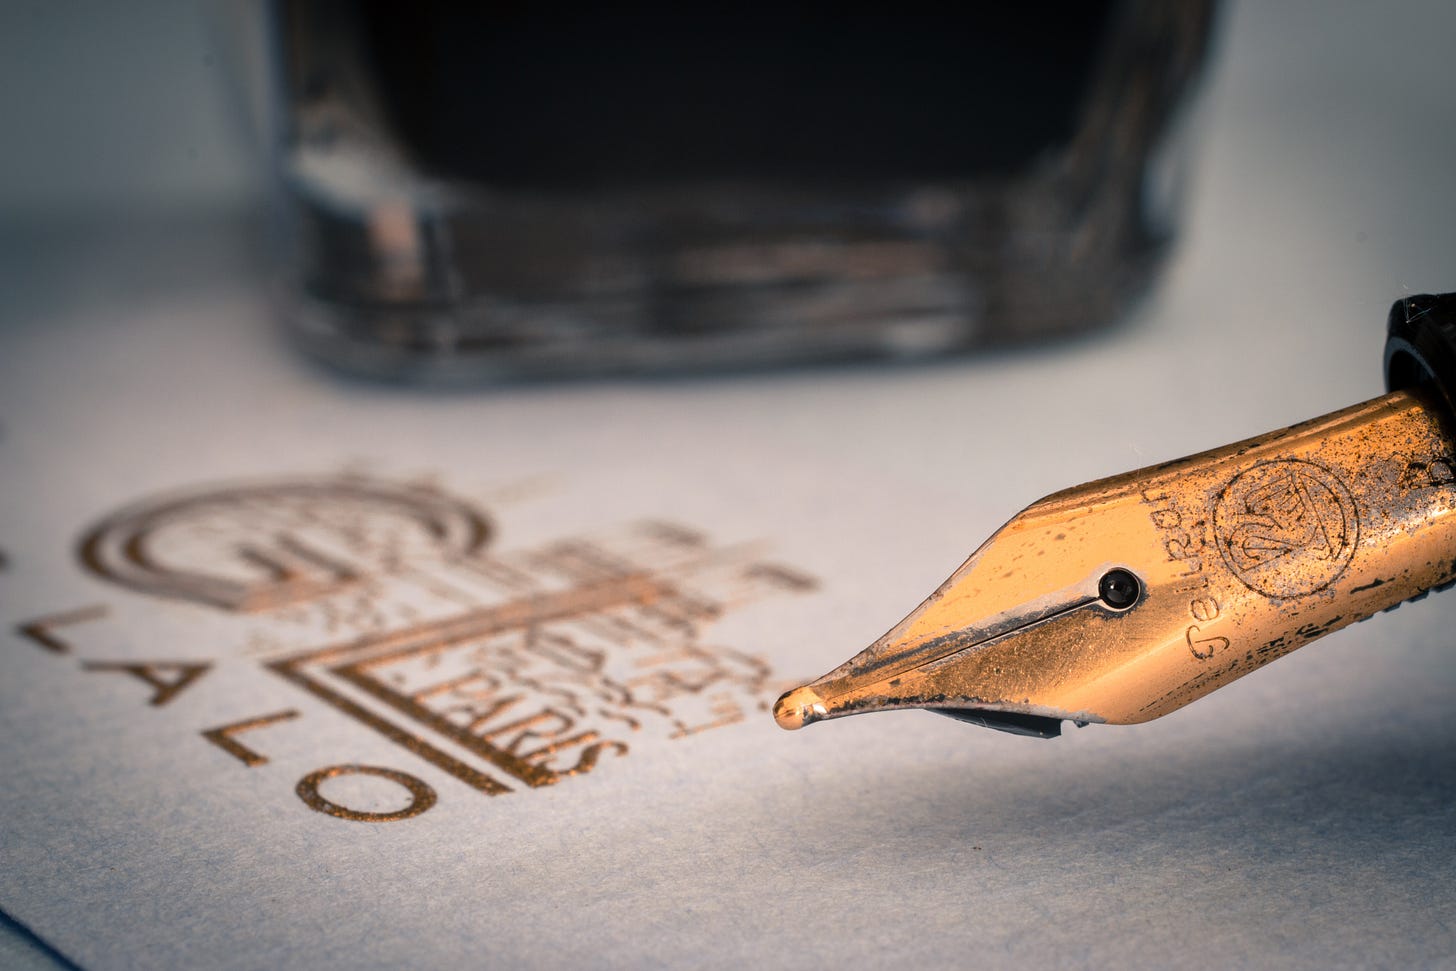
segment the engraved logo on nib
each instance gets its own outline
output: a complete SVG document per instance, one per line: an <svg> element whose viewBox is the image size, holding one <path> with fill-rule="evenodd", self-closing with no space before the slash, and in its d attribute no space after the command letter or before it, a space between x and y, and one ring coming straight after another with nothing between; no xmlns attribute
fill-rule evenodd
<svg viewBox="0 0 1456 971"><path fill-rule="evenodd" d="M1222 557L1238 579L1255 592L1283 600L1324 590L1344 573L1353 558L1358 541L1359 526L1357 508L1346 485L1330 470L1308 461L1287 459L1260 463L1236 475L1217 498L1214 510L1214 531Z"/></svg>

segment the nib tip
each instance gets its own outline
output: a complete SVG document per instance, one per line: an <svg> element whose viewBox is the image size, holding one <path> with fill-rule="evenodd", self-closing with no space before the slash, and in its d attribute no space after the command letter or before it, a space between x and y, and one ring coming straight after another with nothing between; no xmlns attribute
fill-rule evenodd
<svg viewBox="0 0 1456 971"><path fill-rule="evenodd" d="M786 693L778 699L773 710L774 717L779 726L787 730L795 730L827 714L823 698L810 687L804 686Z"/></svg>

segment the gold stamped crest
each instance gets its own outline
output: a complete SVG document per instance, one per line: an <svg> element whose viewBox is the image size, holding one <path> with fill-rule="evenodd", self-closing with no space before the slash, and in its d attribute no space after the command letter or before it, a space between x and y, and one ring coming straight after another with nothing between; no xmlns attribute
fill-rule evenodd
<svg viewBox="0 0 1456 971"><path fill-rule="evenodd" d="M671 523L641 522L590 535L569 535L533 548L487 553L496 530L491 516L462 500L431 489L350 478L276 482L199 491L136 504L102 520L78 544L85 569L130 591L224 610L251 633L248 642L264 669L481 793L493 795L554 784L589 772L645 743L656 745L741 721L765 705L774 688L767 660L709 639L706 631L726 613L772 593L812 590L814 582L793 570L761 561L751 548L716 548L697 530ZM294 787L303 805L329 816L371 822L403 820L426 812L437 801L434 787L403 770L346 761L311 772ZM220 725L201 726L200 736L246 768L269 765L264 743L271 733L307 730L307 711L292 694L270 713L246 712ZM83 670L127 674L150 689L152 707L168 707L197 681L217 674L212 661L85 658ZM408 802L394 810L344 805L323 790L350 776L397 786ZM56 630L107 616L103 607L43 618L31 639L57 654L70 650Z"/></svg>

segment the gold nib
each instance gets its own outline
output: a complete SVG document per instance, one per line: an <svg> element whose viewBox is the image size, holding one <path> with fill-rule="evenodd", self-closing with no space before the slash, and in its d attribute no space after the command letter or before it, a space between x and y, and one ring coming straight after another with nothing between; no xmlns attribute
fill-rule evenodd
<svg viewBox="0 0 1456 971"><path fill-rule="evenodd" d="M1006 524L914 612L850 662L779 699L773 716L786 730L850 714L901 708L927 708L990 727L1043 736L1056 735L1061 720L1136 724L1168 713L1317 638L1456 579L1456 459L1441 400L1423 391L1401 391L1245 442L1058 493L1032 505Z"/></svg>
<svg viewBox="0 0 1456 971"><path fill-rule="evenodd" d="M823 700L812 687L804 686L787 693L778 700L773 709L774 718L779 725L787 730L796 730L819 717L824 717L827 713Z"/></svg>

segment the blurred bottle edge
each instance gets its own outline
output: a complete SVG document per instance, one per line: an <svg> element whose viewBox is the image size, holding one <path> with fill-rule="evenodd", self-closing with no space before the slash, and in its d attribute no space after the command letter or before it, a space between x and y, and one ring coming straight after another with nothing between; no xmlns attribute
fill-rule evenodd
<svg viewBox="0 0 1456 971"><path fill-rule="evenodd" d="M274 0L249 46L252 115L272 152L278 293L287 329L306 354L344 372L399 381L453 384L630 373L697 372L848 360L929 358L1092 331L1115 322L1153 280L1172 243L1189 174L1189 107L1214 29L1214 1L1119 0L1100 48L1074 135L1065 146L1011 177L831 188L722 184L560 194L512 191L430 177L411 163L392 136L348 17L320 18L348 4L305 5ZM307 90L305 78L327 76L325 90Z"/></svg>

